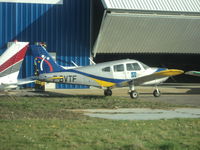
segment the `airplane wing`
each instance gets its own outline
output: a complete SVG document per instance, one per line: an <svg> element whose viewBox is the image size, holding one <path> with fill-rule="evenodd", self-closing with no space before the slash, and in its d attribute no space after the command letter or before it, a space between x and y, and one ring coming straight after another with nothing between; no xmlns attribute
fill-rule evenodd
<svg viewBox="0 0 200 150"><path fill-rule="evenodd" d="M184 74L196 76L200 76L200 71L189 71Z"/></svg>
<svg viewBox="0 0 200 150"><path fill-rule="evenodd" d="M20 85L22 85L32 83L36 81L37 80L32 77L28 77L30 78L20 79L18 79L17 82L13 83L14 82L8 83L5 82L3 83L0 84L3 86L3 89L12 89L16 88Z"/></svg>
<svg viewBox="0 0 200 150"><path fill-rule="evenodd" d="M138 86L136 85L140 85L146 82L152 81L157 79L161 79L167 77L178 75L184 73L184 71L176 69L167 69L169 70L159 71L161 72L156 72L152 74L144 76L137 78L127 81L126 80L123 84L122 82L122 85L127 85L125 86L129 85L129 83L133 82L134 84L134 85Z"/></svg>
<svg viewBox="0 0 200 150"><path fill-rule="evenodd" d="M35 77L30 77L23 79L18 79L17 83L15 84L19 85L23 85L25 84L34 83L37 79L37 77L33 76Z"/></svg>

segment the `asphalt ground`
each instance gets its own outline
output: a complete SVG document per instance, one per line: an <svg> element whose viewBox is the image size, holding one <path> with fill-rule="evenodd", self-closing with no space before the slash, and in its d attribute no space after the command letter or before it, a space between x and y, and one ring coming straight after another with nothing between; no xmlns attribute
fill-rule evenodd
<svg viewBox="0 0 200 150"><path fill-rule="evenodd" d="M98 109L86 110L71 110L74 111L78 111L85 112L84 114L88 116L93 117L108 119L123 120L152 120L161 119L184 118L200 118L200 85L166 85L164 86L160 86L159 89L162 94L160 97L155 98L152 93L155 88L153 87L140 87L142 86L136 88L140 94L138 100L145 101L162 101L167 103L176 104L187 107L187 109L179 110L174 109L170 110L158 110L146 109L142 108L138 110L133 108L129 109L122 109L112 110L114 109L100 110L103 112L98 112ZM90 96L103 96L104 94L103 89L90 88L92 89L48 89L44 92L37 92L34 90L18 90L6 92L0 92L0 96L6 95L17 96L43 96L47 97L60 96L67 97L74 96L81 96L85 95ZM113 96L118 96L127 98L131 98L128 93L129 88L117 88L112 90L113 92ZM117 111L113 113L115 114L110 113L104 111ZM89 112L93 110L95 112Z"/></svg>
<svg viewBox="0 0 200 150"><path fill-rule="evenodd" d="M190 84L188 85L180 84L182 85L172 85L174 84L170 85L162 86L158 87L162 94L160 97L156 98L152 94L155 88L153 87L141 87L143 86L136 87L136 89L139 93L139 99L141 100L150 101L154 100L159 101L163 101L168 103L185 105L190 106L200 106L200 86L199 84L191 85ZM103 89L98 89L92 88L94 89L72 89L64 90L60 89L54 90L47 90L48 92L52 92L69 95L95 95L100 96L104 95ZM116 96L125 97L129 98L130 97L128 93L129 88L116 88L111 90L114 92L112 96Z"/></svg>
<svg viewBox="0 0 200 150"><path fill-rule="evenodd" d="M190 106L200 106L200 85L198 84L190 85L182 84L178 85L171 84L158 87L162 94L159 98L155 98L152 93L153 92L155 88L153 87L141 87L143 86L136 87L136 89L139 93L139 100L152 101L152 100L159 101L163 101L168 103L185 105ZM32 89L10 91L8 92L0 92L0 96L3 95L27 96L50 96L48 97L55 96L76 96L80 95L97 96L103 96L104 94L103 89L92 88L90 89L48 89L47 88L45 92L37 92ZM113 93L113 96L117 96L129 98L130 97L128 93L128 88L114 88L116 89L112 89Z"/></svg>

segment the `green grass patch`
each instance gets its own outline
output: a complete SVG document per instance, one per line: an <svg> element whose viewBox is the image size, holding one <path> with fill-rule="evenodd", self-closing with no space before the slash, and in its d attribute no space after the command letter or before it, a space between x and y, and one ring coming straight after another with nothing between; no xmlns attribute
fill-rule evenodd
<svg viewBox="0 0 200 150"><path fill-rule="evenodd" d="M152 109L159 108L165 109L179 107L178 105L164 103L164 102L154 100L150 101L131 100L130 98L116 97L90 96L71 96L69 97L0 97L0 118L7 119L15 119L38 118L49 119L50 118L68 119L71 115L73 119L75 116L70 112L66 110L69 109L86 109L111 108L154 108Z"/></svg>
<svg viewBox="0 0 200 150"><path fill-rule="evenodd" d="M80 116L80 118L76 119L61 120L56 119L46 120L42 119L20 120L1 120L0 123L0 142L2 150L9 149L20 149L18 150L27 149L74 149L86 150L99 149L107 149L130 150L139 149L143 150L148 149L170 150L172 149L176 150L189 149L200 149L200 120L196 119L165 120L153 121L117 121L98 119L85 118Z"/></svg>
<svg viewBox="0 0 200 150"><path fill-rule="evenodd" d="M47 149L53 150L58 149L77 150L108 150L112 149L117 150L147 150L151 149L160 150L173 150L192 149L196 150L200 149L200 119L178 119L166 120L144 121L121 121L101 119L91 118L87 117L80 113L68 111L69 109L108 108L124 108L163 108L165 109L178 107L178 106L155 101L144 101L140 100L134 101L127 98L92 96L74 96L70 97L4 97L0 97L0 149L3 150L16 149L16 150L39 149L43 150Z"/></svg>

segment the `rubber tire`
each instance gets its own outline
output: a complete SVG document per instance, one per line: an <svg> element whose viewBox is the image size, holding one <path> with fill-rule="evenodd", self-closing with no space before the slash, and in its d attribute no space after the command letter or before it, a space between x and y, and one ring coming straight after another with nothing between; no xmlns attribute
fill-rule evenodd
<svg viewBox="0 0 200 150"><path fill-rule="evenodd" d="M161 92L159 90L157 91L157 90L155 90L153 92L154 97L160 97L161 96ZM158 91L159 91L159 92Z"/></svg>
<svg viewBox="0 0 200 150"><path fill-rule="evenodd" d="M133 99L137 99L139 96L138 92L134 90L135 91L131 91L130 93L130 97Z"/></svg>
<svg viewBox="0 0 200 150"><path fill-rule="evenodd" d="M112 90L111 89L107 89L105 90L104 91L104 95L107 96L112 96Z"/></svg>

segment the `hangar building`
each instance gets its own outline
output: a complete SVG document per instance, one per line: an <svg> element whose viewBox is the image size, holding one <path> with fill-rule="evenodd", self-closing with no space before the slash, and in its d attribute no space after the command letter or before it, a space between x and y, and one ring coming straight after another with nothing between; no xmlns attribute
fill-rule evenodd
<svg viewBox="0 0 200 150"><path fill-rule="evenodd" d="M0 52L2 53L6 48L8 42L15 40L24 41L30 41L33 45L36 41L45 42L49 51L56 55L56 59L59 64L66 66L74 65L70 62L73 61L79 65L84 66L89 64L89 57L94 56L94 61L99 62L123 58L132 58L137 59L151 66L157 66L170 67L187 70L200 70L200 66L198 60L200 56L200 2L199 0L109 0L22 0L0 0ZM23 64L23 68L20 77L26 77L33 74L33 60L29 52ZM58 84L56 88L85 88L85 86L73 85L68 85Z"/></svg>
<svg viewBox="0 0 200 150"><path fill-rule="evenodd" d="M64 66L70 66L72 61L76 62L79 65L83 66L89 64L90 50L90 0L0 0L0 49L2 53L7 47L7 43L16 39L19 41L29 41L32 45L36 42L46 42L48 51L52 52L56 54L56 59L58 63ZM23 69L21 72L21 76L24 77L30 76L34 74L33 71L34 70L32 57L30 55L30 50L23 64ZM56 88L84 88L84 86L66 85L58 84Z"/></svg>
<svg viewBox="0 0 200 150"><path fill-rule="evenodd" d="M184 71L193 70L200 70L200 62L199 64L200 52L200 0L125 0L102 0L101 3L97 0L93 2L93 8L99 10L97 16L102 16L102 21L98 22L93 12L93 22L99 30L93 28L93 35L92 37L94 44L92 51L93 55L97 57L94 59L98 62L112 60L112 59L133 58L141 61L151 66L156 66L183 69ZM200 82L199 78L182 75L178 77L179 82Z"/></svg>

